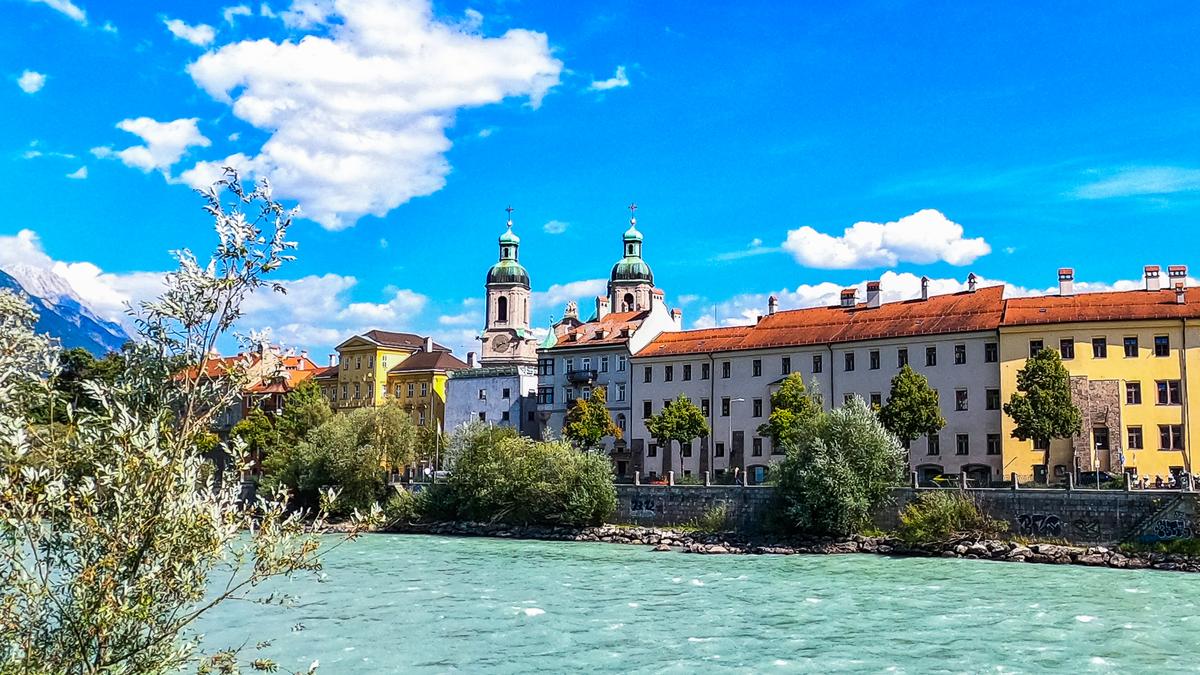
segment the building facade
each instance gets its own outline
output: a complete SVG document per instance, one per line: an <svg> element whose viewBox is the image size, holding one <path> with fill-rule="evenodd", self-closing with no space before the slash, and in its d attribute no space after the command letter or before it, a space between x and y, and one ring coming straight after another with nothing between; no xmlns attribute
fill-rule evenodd
<svg viewBox="0 0 1200 675"><path fill-rule="evenodd" d="M576 398L589 399L596 388L604 387L610 415L622 431L623 439L608 438L603 441L604 450L611 455L618 478L628 478L641 469L642 454L634 451L628 441L633 415L630 357L660 334L680 330L682 319L681 311L668 309L663 291L655 287L653 273L642 257L643 235L637 230L635 218L630 218L630 227L622 237L622 257L613 267L608 284L608 296L595 298L595 313L586 321L580 321L576 305L571 302L538 351L537 414L543 437L557 437L561 434L568 409Z"/></svg>
<svg viewBox="0 0 1200 675"><path fill-rule="evenodd" d="M537 375L535 366L521 365L506 365L485 367L470 367L449 373L447 384L447 403L445 429L449 433L473 422L514 427L523 435L535 438L540 437L536 416L536 403Z"/></svg>
<svg viewBox="0 0 1200 675"><path fill-rule="evenodd" d="M764 480L771 464L782 458L782 451L757 432L770 415L770 398L787 375L799 373L828 410L857 395L876 407L886 402L892 378L906 362L936 389L946 425L938 434L915 440L909 449L910 466L927 480L939 475L964 473L977 482L987 483L1001 470L1001 427L998 332L1003 310L1002 287L984 288L902 302L882 303L879 282L870 283L866 302L859 303L854 288L843 292L841 306L778 311L775 299L755 325L662 334L635 354L633 397L637 418L631 428L631 444L643 449L645 475L696 475L708 470L719 476L736 468L752 483ZM709 420L710 434L687 447L662 448L648 433L644 421L681 393L695 401Z"/></svg>
<svg viewBox="0 0 1200 675"><path fill-rule="evenodd" d="M331 406L336 410L382 405L387 399L390 371L409 357L419 353L441 352L450 353L449 349L428 338L410 333L374 330L353 336L337 346L337 377L335 385L327 372L323 374L317 380L324 390L332 390Z"/></svg>
<svg viewBox="0 0 1200 675"><path fill-rule="evenodd" d="M1179 265L1168 269L1171 287L1161 287L1159 266L1145 267L1143 290L1074 294L1074 270L1060 269L1060 295L1009 299L1000 332L1001 350L1001 386L1006 400L1016 389L1017 374L1029 357L1043 349L1057 350L1071 375L1073 400L1083 414L1082 432L1074 437L1043 442L1016 439L1010 435L1015 425L1010 417L1003 416L1004 476L1015 473L1022 479L1042 483L1063 481L1068 473L1098 471L1162 477L1195 470L1195 450L1198 439L1190 423L1200 411L1190 394L1200 385L1200 289L1186 287L1187 269Z"/></svg>
<svg viewBox="0 0 1200 675"><path fill-rule="evenodd" d="M455 357L447 350L436 349L431 338L426 338L426 349L411 355L387 371L386 379L387 385L384 400L398 402L410 414L417 427L430 428L440 432L444 429L447 397L447 382L451 373L467 368L467 364Z"/></svg>

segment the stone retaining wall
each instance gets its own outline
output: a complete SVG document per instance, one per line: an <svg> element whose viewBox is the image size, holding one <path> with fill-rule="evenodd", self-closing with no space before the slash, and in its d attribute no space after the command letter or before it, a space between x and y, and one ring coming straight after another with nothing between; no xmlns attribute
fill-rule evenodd
<svg viewBox="0 0 1200 675"><path fill-rule="evenodd" d="M989 516L1008 522L1011 534L1032 539L1060 539L1079 544L1111 544L1126 540L1155 541L1198 536L1196 526L1198 494L1169 491L1112 491L1044 489L968 489ZM701 518L714 507L725 504L730 526L740 532L756 532L771 516L774 489L770 487L617 485L618 509L616 522L658 527L688 524ZM900 488L895 491L895 504L881 510L876 519L878 528L890 531L897 527L899 510L924 489Z"/></svg>

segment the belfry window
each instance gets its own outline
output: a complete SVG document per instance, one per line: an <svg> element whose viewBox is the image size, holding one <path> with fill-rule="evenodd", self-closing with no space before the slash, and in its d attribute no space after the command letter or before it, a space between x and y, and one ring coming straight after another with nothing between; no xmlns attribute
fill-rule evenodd
<svg viewBox="0 0 1200 675"><path fill-rule="evenodd" d="M634 296L630 293L625 293L623 300L623 311L633 311L634 307Z"/></svg>
<svg viewBox="0 0 1200 675"><path fill-rule="evenodd" d="M506 322L508 319L508 299L502 295L497 301L497 320L501 322Z"/></svg>

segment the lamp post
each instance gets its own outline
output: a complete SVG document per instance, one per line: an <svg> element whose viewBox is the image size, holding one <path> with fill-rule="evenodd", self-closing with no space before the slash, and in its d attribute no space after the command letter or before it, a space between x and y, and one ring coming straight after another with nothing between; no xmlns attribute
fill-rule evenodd
<svg viewBox="0 0 1200 675"><path fill-rule="evenodd" d="M736 403L745 402L744 398L739 397L730 399L730 404L728 428L728 438L729 442L728 449L731 460L732 459L733 447L732 439L733 429L733 404ZM745 483L745 459L743 454L740 468L742 475L743 486Z"/></svg>

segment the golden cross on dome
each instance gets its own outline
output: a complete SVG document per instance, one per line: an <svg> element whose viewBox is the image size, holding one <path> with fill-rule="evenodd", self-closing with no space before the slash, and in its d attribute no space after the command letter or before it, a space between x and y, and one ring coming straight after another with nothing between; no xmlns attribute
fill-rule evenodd
<svg viewBox="0 0 1200 675"><path fill-rule="evenodd" d="M510 228L512 226L512 222L511 213L515 210L510 204L505 210L508 215L507 223Z"/></svg>

